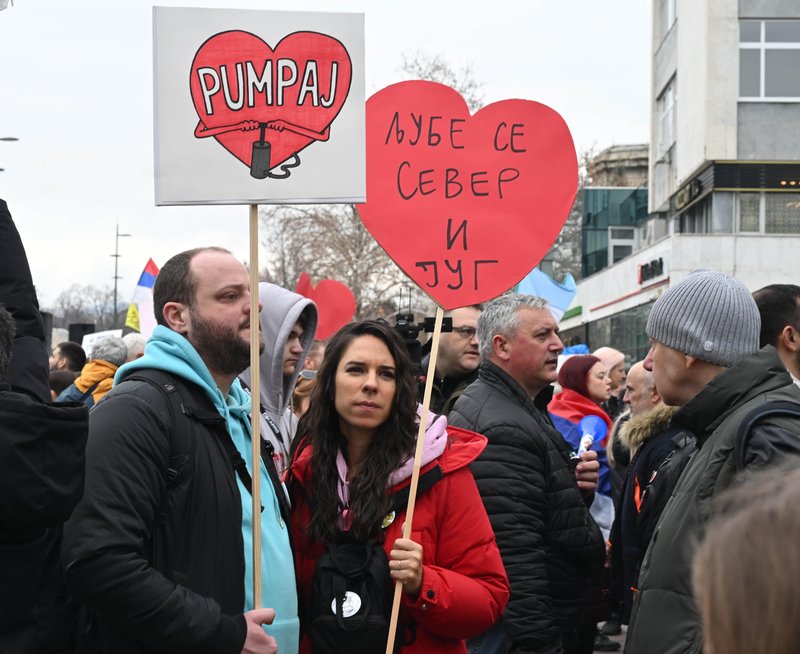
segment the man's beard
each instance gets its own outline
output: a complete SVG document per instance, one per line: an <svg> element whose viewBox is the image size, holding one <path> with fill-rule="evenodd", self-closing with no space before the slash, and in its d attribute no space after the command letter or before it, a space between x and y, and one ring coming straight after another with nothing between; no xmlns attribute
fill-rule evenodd
<svg viewBox="0 0 800 654"><path fill-rule="evenodd" d="M238 331L226 325L221 325L200 317L191 309L192 337L193 345L210 370L222 375L238 375L250 365L250 344L243 339ZM264 351L264 343L260 342L259 353Z"/></svg>

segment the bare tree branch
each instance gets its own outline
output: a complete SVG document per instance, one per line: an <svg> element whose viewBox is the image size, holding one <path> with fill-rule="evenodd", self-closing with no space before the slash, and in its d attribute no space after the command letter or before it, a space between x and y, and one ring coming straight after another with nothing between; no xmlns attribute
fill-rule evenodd
<svg viewBox="0 0 800 654"><path fill-rule="evenodd" d="M417 79L433 81L447 85L459 92L466 102L471 112L474 113L483 106L482 83L475 80L472 65L467 64L457 72L441 55L417 51L412 53L402 55L403 61L401 70L413 79Z"/></svg>
<svg viewBox="0 0 800 654"><path fill-rule="evenodd" d="M353 205L310 205L300 206L284 205L262 209L263 241L267 252L266 261L261 271L261 278L289 289L295 289L301 273L306 272L315 284L324 279L334 279L348 285L356 299L356 319L389 317L399 309L397 303L401 289L407 297L412 286L410 309L404 305L403 311L431 312L432 302L415 287L367 231Z"/></svg>

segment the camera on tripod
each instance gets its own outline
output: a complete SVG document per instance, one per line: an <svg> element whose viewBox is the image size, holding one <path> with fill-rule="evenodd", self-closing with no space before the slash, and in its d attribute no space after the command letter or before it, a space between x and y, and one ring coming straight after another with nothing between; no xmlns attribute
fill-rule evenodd
<svg viewBox="0 0 800 654"><path fill-rule="evenodd" d="M413 313L397 313L394 328L403 338L412 361L413 369L418 379L422 374L421 366L422 354L422 344L418 339L420 332L433 333L435 326L435 317L424 317L421 322L415 324ZM441 332L452 332L452 318L444 317Z"/></svg>

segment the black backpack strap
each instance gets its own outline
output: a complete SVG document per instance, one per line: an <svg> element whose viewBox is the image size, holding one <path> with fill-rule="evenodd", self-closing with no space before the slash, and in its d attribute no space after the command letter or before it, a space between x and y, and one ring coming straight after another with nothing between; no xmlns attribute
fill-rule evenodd
<svg viewBox="0 0 800 654"><path fill-rule="evenodd" d="M155 369L141 369L126 377L124 381L139 381L147 383L157 389L167 400L169 408L170 420L169 445L171 463L189 451L189 435L184 431L179 432L177 416L183 413L183 403L180 391L174 382L174 378L163 371ZM180 471L170 466L167 471L167 479L168 487L172 488L177 484Z"/></svg>
<svg viewBox="0 0 800 654"><path fill-rule="evenodd" d="M438 464L419 476L417 491L416 495L417 499L424 492L430 488L444 476L441 468ZM391 511L401 512L407 507L410 494L410 485L404 487L392 495L391 500Z"/></svg>
<svg viewBox="0 0 800 654"><path fill-rule="evenodd" d="M738 428L736 438L736 462L738 470L744 470L748 444L752 431L756 424L765 418L777 415L784 415L800 419L800 404L790 401L772 400L759 405L752 409L741 421Z"/></svg>
<svg viewBox="0 0 800 654"><path fill-rule="evenodd" d="M77 401L81 402L85 402L88 398L98 386L100 382L98 381L91 386L81 395Z"/></svg>
<svg viewBox="0 0 800 654"><path fill-rule="evenodd" d="M179 432L181 422L177 421L177 416L183 416L201 424L219 425L223 429L212 429L228 455L234 470L248 492L252 494L252 479L246 467L246 463L235 446L225 426L225 419L212 407L203 406L210 404L203 390L193 384L189 387L185 380L158 369L141 369L126 377L125 381L143 381L159 389L161 393L167 397L170 407L172 426L170 444L170 460L172 460L177 449L175 443L185 443L191 437L187 430ZM168 472L168 483L178 473L170 468ZM186 401L187 396L191 398L192 404Z"/></svg>

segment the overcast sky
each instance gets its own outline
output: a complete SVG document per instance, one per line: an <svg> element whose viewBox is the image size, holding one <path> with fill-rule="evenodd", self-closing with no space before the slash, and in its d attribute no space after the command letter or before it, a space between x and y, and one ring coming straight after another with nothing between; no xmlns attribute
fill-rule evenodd
<svg viewBox="0 0 800 654"><path fill-rule="evenodd" d="M160 266L173 254L202 244L229 247L240 259L248 259L248 206L155 208L153 184L152 5L141 0L17 0L0 15L0 137L18 137L19 142L0 142L0 198L7 200L25 244L42 306L47 307L70 284L113 286L115 227L133 236L120 239L119 300L127 302L149 256ZM483 84L485 103L511 98L524 98L546 103L564 116L579 151L625 143L646 143L649 138L650 42L650 0L596 0L495 2L410 0L400 3L358 0L277 2L240 0L230 3L195 0L173 0L164 6L219 7L248 9L358 12L365 14L366 96L403 78L402 55L417 52L441 55L456 68L471 64L476 79Z"/></svg>

